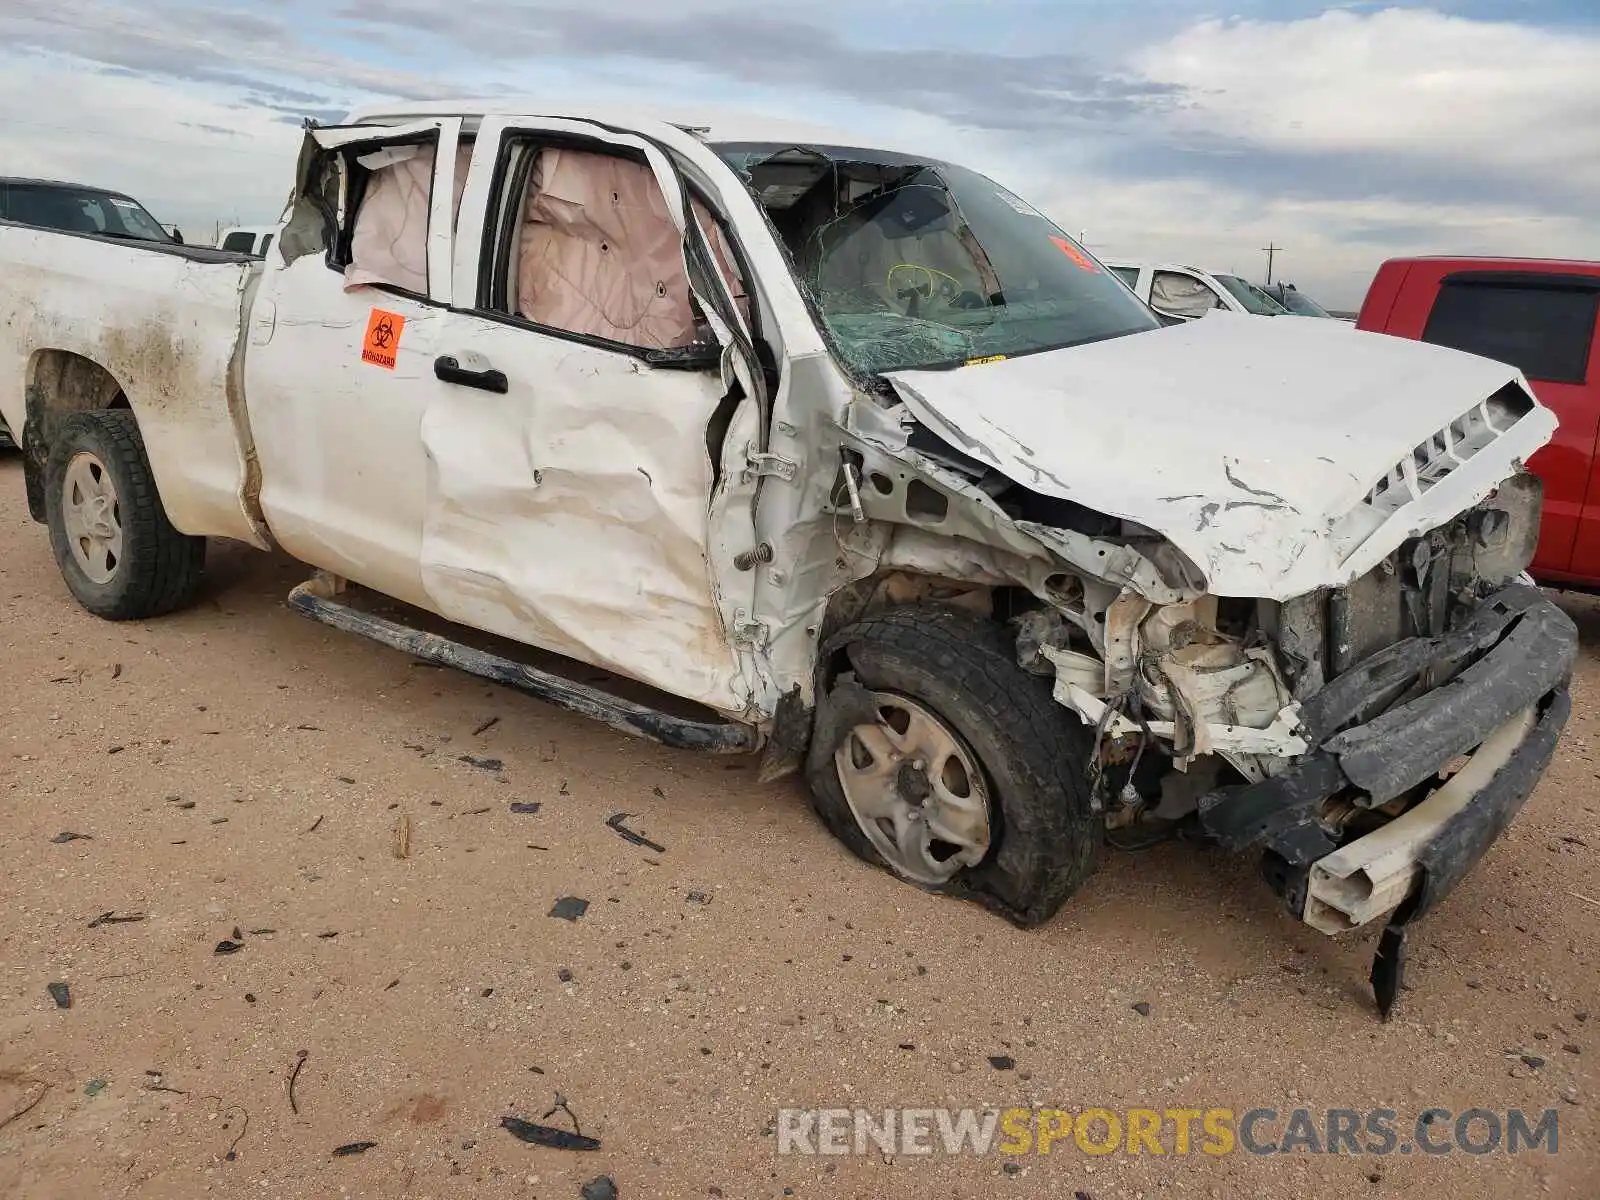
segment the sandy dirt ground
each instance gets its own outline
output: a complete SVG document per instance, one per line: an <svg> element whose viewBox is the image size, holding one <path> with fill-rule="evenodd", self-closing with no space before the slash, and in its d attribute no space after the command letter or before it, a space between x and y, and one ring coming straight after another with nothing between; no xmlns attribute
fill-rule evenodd
<svg viewBox="0 0 1600 1200"><path fill-rule="evenodd" d="M1186 845L1115 857L1047 928L1023 933L970 905L924 895L852 859L811 817L799 784L757 785L752 765L666 751L292 615L281 602L303 569L238 547L214 545L207 598L193 611L157 623L109 625L81 613L60 584L43 531L27 520L17 458L0 459L0 897L0 1194L9 1197L573 1197L602 1175L625 1197L1446 1197L1600 1196L1596 1060L1600 1055L1600 762L1600 606L1566 599L1586 638L1572 723L1550 773L1508 835L1412 937L1411 989L1392 1023L1376 1019L1364 983L1375 936L1330 942L1279 913L1253 862ZM780 1157L774 1130L780 1107L1008 1106L1395 1109L1404 1135L1425 1108L1559 1111L1559 1150L1487 1155L1086 1155L1067 1139L1048 1155ZM536 1122L561 1098L597 1151L528 1146L500 1126L507 1114ZM665 851L630 844L605 824L618 811ZM589 902L576 921L548 915L563 896ZM68 984L71 1008L57 1007L49 984Z"/></svg>

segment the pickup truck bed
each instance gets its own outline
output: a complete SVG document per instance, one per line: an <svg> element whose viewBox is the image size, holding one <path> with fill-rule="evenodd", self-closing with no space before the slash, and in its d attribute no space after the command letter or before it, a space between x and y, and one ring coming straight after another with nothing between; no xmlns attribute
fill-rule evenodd
<svg viewBox="0 0 1600 1200"><path fill-rule="evenodd" d="M120 407L135 408L168 518L181 532L233 538L264 548L268 544L246 507L247 482L254 468L241 447L249 445L239 384L243 321L261 264L249 256L208 248L47 231L0 221L0 261L5 262L5 287L0 292L0 322L8 331L0 341L0 380L13 391L0 396L0 407L32 456L28 504L36 519L44 518L40 457L52 438L52 425L69 412ZM53 397L51 405L27 405L28 390ZM25 414L32 411L42 428L28 435Z"/></svg>

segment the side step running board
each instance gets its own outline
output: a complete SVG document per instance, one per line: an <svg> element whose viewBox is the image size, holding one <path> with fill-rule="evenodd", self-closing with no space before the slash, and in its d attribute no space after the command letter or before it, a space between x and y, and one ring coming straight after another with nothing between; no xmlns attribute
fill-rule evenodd
<svg viewBox="0 0 1600 1200"><path fill-rule="evenodd" d="M286 599L289 609L343 631L355 633L421 659L464 671L524 692L569 711L597 720L617 731L673 747L717 754L748 753L760 748L755 729L731 723L698 721L668 714L597 689L479 649L363 611L319 593L335 590L339 582L320 576L294 588Z"/></svg>

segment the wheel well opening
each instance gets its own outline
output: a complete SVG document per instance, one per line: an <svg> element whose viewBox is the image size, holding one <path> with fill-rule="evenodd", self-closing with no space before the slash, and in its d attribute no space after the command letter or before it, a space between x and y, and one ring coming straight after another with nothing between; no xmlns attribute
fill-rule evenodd
<svg viewBox="0 0 1600 1200"><path fill-rule="evenodd" d="M113 375L98 363L82 355L58 348L36 351L28 363L25 379L25 421L21 439L24 456L24 476L30 514L35 521L44 521L44 466L62 417L75 412L131 407L125 392Z"/></svg>
<svg viewBox="0 0 1600 1200"><path fill-rule="evenodd" d="M845 647L826 649L835 634L847 626L885 609L924 606L957 607L1003 624L1013 615L1014 588L992 586L900 569L886 569L863 578L836 592L830 601L819 641L825 649L819 667L819 679L824 685L850 668Z"/></svg>
<svg viewBox="0 0 1600 1200"><path fill-rule="evenodd" d="M86 411L129 406L125 393L113 375L98 363L82 355L63 350L42 350L35 353L29 363L26 384L30 406L36 402L47 413Z"/></svg>

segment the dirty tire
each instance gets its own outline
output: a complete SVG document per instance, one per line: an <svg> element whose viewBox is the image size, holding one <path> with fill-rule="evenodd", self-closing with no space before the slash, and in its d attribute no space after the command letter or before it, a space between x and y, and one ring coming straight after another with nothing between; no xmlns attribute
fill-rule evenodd
<svg viewBox="0 0 1600 1200"><path fill-rule="evenodd" d="M1054 701L1050 682L1017 666L1013 636L1002 626L963 610L918 606L879 613L841 631L825 647L821 662L835 661L843 648L858 683L870 691L898 691L931 709L965 741L985 771L991 799L991 847L985 859L936 890L973 899L1027 928L1050 919L1096 868L1104 839L1103 821L1092 811L1086 772L1092 745L1091 731ZM807 757L806 774L813 807L829 830L860 858L890 870L863 832L846 799L833 758L840 736L828 728L826 699L820 699L818 729ZM819 697L829 681L819 680Z"/></svg>
<svg viewBox="0 0 1600 1200"><path fill-rule="evenodd" d="M73 597L89 612L107 620L133 620L163 615L192 603L201 583L206 547L205 538L182 534L171 525L162 505L134 414L125 408L73 414L64 418L50 447L44 482L47 527L58 567ZM71 548L64 521L64 483L69 464L84 451L94 456L103 466L115 490L122 534L122 553L109 579L99 583L85 572Z"/></svg>

